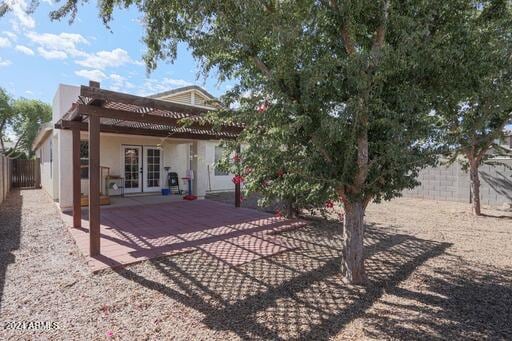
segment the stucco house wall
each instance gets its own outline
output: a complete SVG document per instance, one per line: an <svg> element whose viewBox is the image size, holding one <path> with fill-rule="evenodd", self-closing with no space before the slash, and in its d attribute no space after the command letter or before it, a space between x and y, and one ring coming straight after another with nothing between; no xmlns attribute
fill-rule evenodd
<svg viewBox="0 0 512 341"><path fill-rule="evenodd" d="M36 155L40 160L40 164L41 184L42 188L49 194L52 199L56 199L57 194L54 190L54 178L53 169L54 171L53 162L53 143L54 141L52 135L50 137L44 140L39 147Z"/></svg>
<svg viewBox="0 0 512 341"><path fill-rule="evenodd" d="M233 191L232 175L215 175L215 146L219 145L219 141L187 140L179 139L100 133L100 166L110 167L110 174L123 176L122 159L122 145L141 146L160 146L162 153L162 159L160 173L162 186L166 186L166 173L163 167L171 167L170 171L177 172L179 177L185 177L189 168L195 169L193 185L193 191L195 195L203 198L208 191ZM72 136L70 130L52 129L51 134L45 135L35 148L36 155L41 155L41 179L43 188L54 200L58 201L61 209L69 209L72 205ZM201 107L209 106L208 98L212 98L210 94L198 87L193 86L158 94L151 97L172 101L176 96L176 101ZM53 100L52 128L67 111L79 96L80 90L79 86L59 85ZM81 193L88 194L88 179L81 179ZM81 132L81 139L86 141L88 136L87 132ZM183 190L187 189L185 182L180 180L180 186Z"/></svg>
<svg viewBox="0 0 512 341"><path fill-rule="evenodd" d="M110 167L110 175L118 175L122 176L122 164L123 160L122 149L123 146L134 146L161 147L162 155L160 178L162 184L166 184L166 173L163 167L170 167L170 172L176 172L180 177L184 177L188 168L189 146L191 142L184 140L179 140L175 139L171 140L154 137L126 135L106 134L100 134L100 141L101 148L100 153L100 165L104 167ZM82 193L88 193L88 180L82 178ZM88 136L86 132L82 132L81 137L82 140L87 140Z"/></svg>

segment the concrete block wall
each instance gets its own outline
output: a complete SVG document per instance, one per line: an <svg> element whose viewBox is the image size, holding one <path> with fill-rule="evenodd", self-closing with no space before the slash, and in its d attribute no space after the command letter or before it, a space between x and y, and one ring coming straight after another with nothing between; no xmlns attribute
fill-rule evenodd
<svg viewBox="0 0 512 341"><path fill-rule="evenodd" d="M411 190L405 190L403 193L404 197L463 202L470 202L470 184L469 173L462 170L459 164L456 163L449 166L429 167L420 172L418 179L422 184ZM479 170L481 185L480 189L481 203L485 205L494 206L501 206L512 202L512 163L511 159L496 160L506 165L482 165Z"/></svg>

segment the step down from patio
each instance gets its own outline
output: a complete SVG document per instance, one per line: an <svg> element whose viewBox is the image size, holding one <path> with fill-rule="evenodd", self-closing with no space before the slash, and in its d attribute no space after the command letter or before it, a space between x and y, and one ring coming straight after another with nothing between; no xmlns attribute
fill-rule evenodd
<svg viewBox="0 0 512 341"><path fill-rule="evenodd" d="M110 205L110 197L105 195L100 195L100 205ZM81 196L81 206L84 207L88 206L89 204L89 200L88 196Z"/></svg>

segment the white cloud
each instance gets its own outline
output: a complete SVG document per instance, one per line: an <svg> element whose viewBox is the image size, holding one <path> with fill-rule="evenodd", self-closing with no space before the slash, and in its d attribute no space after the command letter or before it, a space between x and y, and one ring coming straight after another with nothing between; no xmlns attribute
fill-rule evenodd
<svg viewBox="0 0 512 341"><path fill-rule="evenodd" d="M11 44L10 40L4 37L0 37L0 48L10 47L11 45Z"/></svg>
<svg viewBox="0 0 512 341"><path fill-rule="evenodd" d="M78 57L82 57L88 54L77 47L80 44L89 44L88 40L79 34L71 33L66 33L64 32L59 34L43 33L32 32L27 32L26 36L33 42L37 44L42 48L52 51L60 51L67 55Z"/></svg>
<svg viewBox="0 0 512 341"><path fill-rule="evenodd" d="M121 66L125 64L134 64L138 63L131 58L126 50L119 48L117 48L111 51L100 51L93 54L89 55L84 59L75 62L78 64L85 67L102 69L103 70L109 67L117 67Z"/></svg>
<svg viewBox="0 0 512 341"><path fill-rule="evenodd" d="M120 75L116 74L111 74L110 77L110 79L114 81L118 81L118 82L126 80L126 78Z"/></svg>
<svg viewBox="0 0 512 341"><path fill-rule="evenodd" d="M32 16L28 13L29 6L26 0L6 0L6 4L10 10L10 12L15 17L11 21L15 29L19 29L20 27L29 29L33 29L36 25L36 23Z"/></svg>
<svg viewBox="0 0 512 341"><path fill-rule="evenodd" d="M8 31L3 31L2 33L8 37L13 41L15 41L17 39L17 35L15 33Z"/></svg>
<svg viewBox="0 0 512 341"><path fill-rule="evenodd" d="M13 63L10 60L4 59L1 57L0 58L0 67L5 67L10 65Z"/></svg>
<svg viewBox="0 0 512 341"><path fill-rule="evenodd" d="M110 89L114 91L126 91L135 87L135 85L128 81L127 78L117 74L110 74L109 78L112 82Z"/></svg>
<svg viewBox="0 0 512 341"><path fill-rule="evenodd" d="M75 71L75 74L81 77L83 77L87 79L97 81L101 81L107 77L103 72L97 69L91 70L86 70L85 69L81 70Z"/></svg>
<svg viewBox="0 0 512 341"><path fill-rule="evenodd" d="M15 50L16 50L27 55L34 55L34 51L28 47L27 47L23 45L16 45Z"/></svg>
<svg viewBox="0 0 512 341"><path fill-rule="evenodd" d="M59 60L65 59L67 58L67 54L65 52L56 50L47 50L41 47L40 46L37 50L38 52L43 58L48 59L61 59Z"/></svg>
<svg viewBox="0 0 512 341"><path fill-rule="evenodd" d="M26 33L27 38L38 46L37 50L42 57L49 59L65 59L68 57L74 57L77 64L90 69L104 70L113 67L117 67L128 64L140 64L140 62L136 61L131 58L126 50L119 48L108 51L103 50L95 53L89 53L81 49L81 45L90 44L89 40L80 34L63 32L59 34L45 33L40 33L32 31Z"/></svg>
<svg viewBox="0 0 512 341"><path fill-rule="evenodd" d="M170 90L175 88L187 86L194 84L185 80L179 79L175 79L167 77L162 78L164 79L146 79L142 87L139 89L138 94L144 96L150 95Z"/></svg>

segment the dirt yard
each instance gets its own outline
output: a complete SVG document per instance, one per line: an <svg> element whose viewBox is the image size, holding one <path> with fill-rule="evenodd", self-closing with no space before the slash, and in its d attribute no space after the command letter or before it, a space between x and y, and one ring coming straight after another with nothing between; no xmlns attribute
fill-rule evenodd
<svg viewBox="0 0 512 341"><path fill-rule="evenodd" d="M339 274L340 240L337 223L316 220L308 227L282 234L298 249L235 267L229 266L206 254L198 252L144 262L118 271L106 270L96 275L90 274L72 239L60 220L57 208L41 190L14 192L0 208L0 323L0 339L115 340L160 340L305 339L309 340L332 339L512 339L512 215L501 211L484 210L490 217L473 218L465 204L404 199L369 207L367 217L366 264L370 279L368 287L351 287L342 283ZM58 329L39 331L5 330L5 325L17 321L48 321L57 323Z"/></svg>

